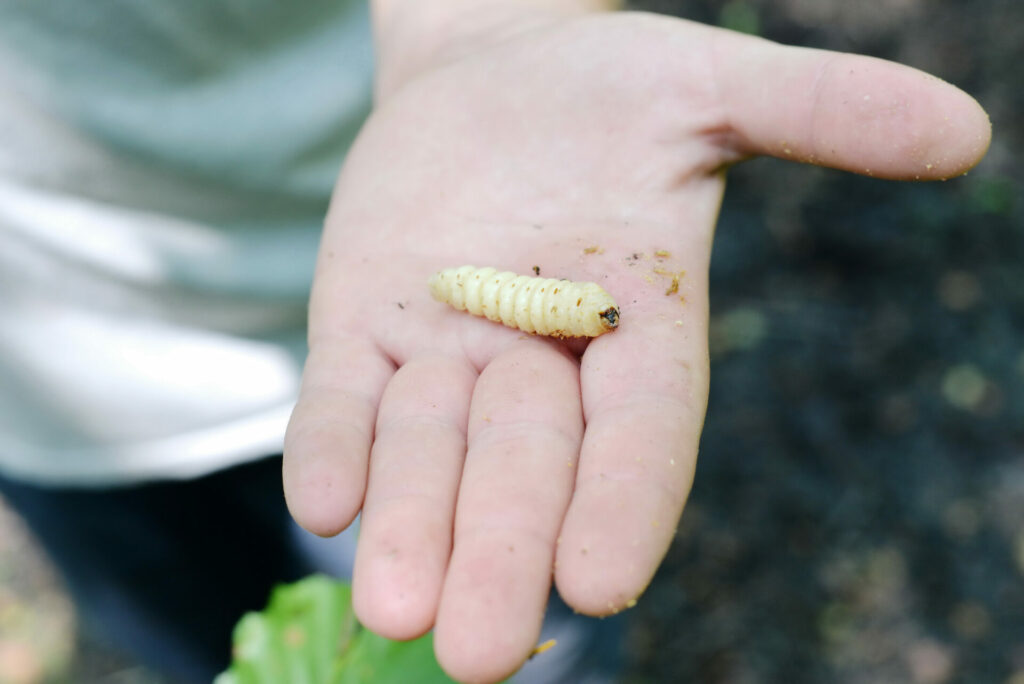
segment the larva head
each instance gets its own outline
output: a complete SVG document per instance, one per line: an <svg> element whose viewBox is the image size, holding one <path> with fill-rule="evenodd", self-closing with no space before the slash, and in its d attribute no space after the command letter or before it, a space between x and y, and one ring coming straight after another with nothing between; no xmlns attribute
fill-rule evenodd
<svg viewBox="0 0 1024 684"><path fill-rule="evenodd" d="M577 302L577 306L582 310L581 325L579 331L574 334L592 337L597 336L614 330L618 327L620 315L619 309L612 297L595 283L584 283L580 285L582 289L582 296Z"/></svg>
<svg viewBox="0 0 1024 684"><path fill-rule="evenodd" d="M609 331L618 327L619 315L619 309L613 306L601 311L598 315L605 329Z"/></svg>

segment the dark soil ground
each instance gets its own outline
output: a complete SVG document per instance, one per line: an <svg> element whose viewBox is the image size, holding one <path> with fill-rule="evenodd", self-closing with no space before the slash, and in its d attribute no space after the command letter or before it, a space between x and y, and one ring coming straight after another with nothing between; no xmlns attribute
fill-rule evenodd
<svg viewBox="0 0 1024 684"><path fill-rule="evenodd" d="M906 63L940 76L973 94L991 114L995 138L987 159L966 177L943 183L899 184L771 160L750 161L731 172L712 263L712 390L695 485L676 542L654 584L636 609L629 645L634 662L628 682L688 682L742 684L750 682L952 682L1024 684L1024 218L1024 121L1024 3L1007 0L879 0L649 1L643 8L754 31L779 42L862 53Z"/></svg>
<svg viewBox="0 0 1024 684"><path fill-rule="evenodd" d="M732 171L712 264L712 393L696 483L673 548L650 590L631 614L629 684L684 682L735 684L787 682L1024 684L1024 267L1024 121L1024 3L1013 0L693 0L649 0L638 7L754 32L780 42L863 53L907 63L940 76L975 95L992 116L996 138L985 162L965 178L933 184L896 184L772 160L748 162ZM73 652L74 618L60 588L13 521L0 514L0 681L152 682L152 677L87 644Z"/></svg>

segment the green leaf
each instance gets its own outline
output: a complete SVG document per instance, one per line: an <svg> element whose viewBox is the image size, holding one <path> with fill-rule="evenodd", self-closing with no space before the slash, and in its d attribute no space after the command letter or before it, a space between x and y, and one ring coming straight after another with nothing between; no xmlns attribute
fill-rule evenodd
<svg viewBox="0 0 1024 684"><path fill-rule="evenodd" d="M386 639L363 629L346 658L342 661L339 679L335 680L338 684L360 684L367 682L386 684L432 684L451 681L440 668L434 657L432 639L429 635L411 642L397 642Z"/></svg>
<svg viewBox="0 0 1024 684"><path fill-rule="evenodd" d="M375 635L358 625L351 607L351 592L349 584L315 574L294 584L279 586L273 591L268 605L263 611L244 615L235 628L233 642L233 660L231 666L215 680L216 684L358 684L368 683L437 684L451 682L435 661L431 635L409 642L394 642Z"/></svg>

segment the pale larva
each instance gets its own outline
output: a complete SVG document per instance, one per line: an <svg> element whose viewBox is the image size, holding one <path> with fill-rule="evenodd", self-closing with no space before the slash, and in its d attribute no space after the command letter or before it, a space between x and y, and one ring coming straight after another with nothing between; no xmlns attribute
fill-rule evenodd
<svg viewBox="0 0 1024 684"><path fill-rule="evenodd" d="M526 332L557 337L594 337L614 329L618 326L619 311L612 297L595 283L525 276L488 267L463 266L442 270L431 277L429 284L433 297L454 307Z"/></svg>

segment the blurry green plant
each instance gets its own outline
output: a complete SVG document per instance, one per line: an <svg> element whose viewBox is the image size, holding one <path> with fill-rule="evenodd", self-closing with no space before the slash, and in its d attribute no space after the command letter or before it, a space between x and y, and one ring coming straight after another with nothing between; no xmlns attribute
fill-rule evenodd
<svg viewBox="0 0 1024 684"><path fill-rule="evenodd" d="M720 9L718 22L721 27L753 35L760 35L760 21L757 8L743 0L729 0Z"/></svg>
<svg viewBox="0 0 1024 684"><path fill-rule="evenodd" d="M217 677L214 684L377 684L434 684L451 682L435 660L431 634L410 642L395 642L376 635L362 627L356 620L351 605L350 585L319 575L314 575L295 583L275 588L265 609L258 613L247 613L236 625L233 638L233 660L228 670Z"/></svg>
<svg viewBox="0 0 1024 684"><path fill-rule="evenodd" d="M1012 179L1002 176L984 176L980 175L972 178L971 182L966 186L969 193L968 199L970 207L977 212L1001 215L1009 215L1013 213L1015 206L1019 200L1020 190Z"/></svg>

